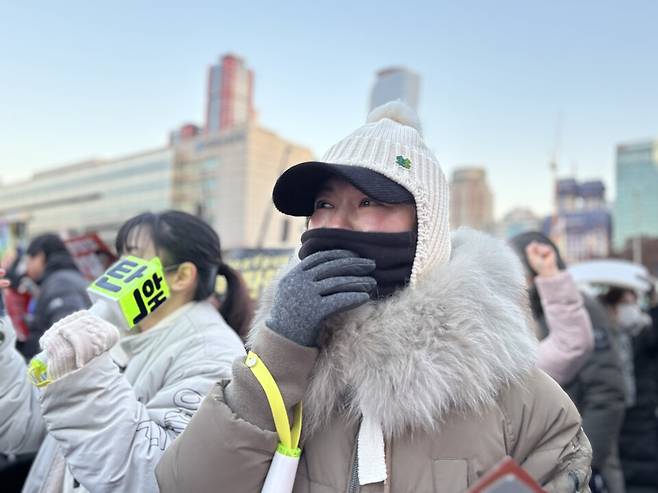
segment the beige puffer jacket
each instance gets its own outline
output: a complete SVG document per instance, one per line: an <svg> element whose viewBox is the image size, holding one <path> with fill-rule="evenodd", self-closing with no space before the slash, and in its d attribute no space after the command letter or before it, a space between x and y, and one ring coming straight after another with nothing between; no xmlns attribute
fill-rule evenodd
<svg viewBox="0 0 658 493"><path fill-rule="evenodd" d="M527 323L526 293L520 263L502 243L473 231L462 231L454 234L452 259L409 288L382 302L373 302L331 319L326 325L325 337L320 350L298 346L258 323L251 348L260 355L277 381L289 410L303 397L305 408L302 455L294 489L296 493L390 492L463 492L506 455L510 455L551 493L587 492L591 449L580 425L580 416L568 397L552 379L535 367L537 342ZM260 491L278 440L263 391L242 359L233 366L233 379L217 384L183 434L169 447L156 470L161 492ZM358 487L355 444L362 412L374 417L384 431L388 481ZM267 298L260 315L264 318L270 302Z"/></svg>

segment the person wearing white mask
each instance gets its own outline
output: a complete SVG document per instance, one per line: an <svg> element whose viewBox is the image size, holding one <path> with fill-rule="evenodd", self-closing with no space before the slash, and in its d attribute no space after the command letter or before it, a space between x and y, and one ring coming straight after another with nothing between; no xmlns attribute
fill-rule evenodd
<svg viewBox="0 0 658 493"><path fill-rule="evenodd" d="M658 493L658 320L652 320L651 316L643 311L639 303L640 298L635 290L613 287L599 298L608 309L614 324L614 332L623 365L626 391L626 412L619 439L619 456L624 474L627 493Z"/></svg>

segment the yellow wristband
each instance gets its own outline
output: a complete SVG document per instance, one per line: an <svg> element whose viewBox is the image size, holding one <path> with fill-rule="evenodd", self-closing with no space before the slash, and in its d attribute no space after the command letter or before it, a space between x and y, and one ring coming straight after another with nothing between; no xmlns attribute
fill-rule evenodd
<svg viewBox="0 0 658 493"><path fill-rule="evenodd" d="M28 377L32 384L39 388L45 387L51 383L47 375L47 364L36 356L30 362L28 366Z"/></svg>
<svg viewBox="0 0 658 493"><path fill-rule="evenodd" d="M295 407L292 430L290 427L288 416L282 395L274 379L264 363L254 352L249 352L245 360L245 364L252 372L265 392L272 414L276 430L282 445L289 450L298 450L302 424L302 404L301 402Z"/></svg>

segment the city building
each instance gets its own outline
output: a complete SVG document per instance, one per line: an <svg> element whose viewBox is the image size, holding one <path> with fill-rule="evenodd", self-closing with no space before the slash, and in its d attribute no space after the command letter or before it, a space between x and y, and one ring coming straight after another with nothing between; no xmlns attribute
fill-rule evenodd
<svg viewBox="0 0 658 493"><path fill-rule="evenodd" d="M648 237L658 237L658 139L640 142L617 145L616 162L616 198L614 210L614 247L618 250L624 249L627 240L643 236Z"/></svg>
<svg viewBox="0 0 658 493"><path fill-rule="evenodd" d="M618 257L640 264L644 265L653 277L658 279L658 237L634 237L626 241L625 248L616 252Z"/></svg>
<svg viewBox="0 0 658 493"><path fill-rule="evenodd" d="M172 206L174 154L171 148L162 148L110 160L93 160L55 168L36 174L30 179L17 183L0 186L0 222L7 224L10 231L19 238L23 236L30 237L40 233L53 231L68 235L72 235L94 231L105 241L112 242L120 224L128 218L143 211L165 209Z"/></svg>
<svg viewBox="0 0 658 493"><path fill-rule="evenodd" d="M486 179L486 169L479 167L464 167L454 170L452 175L450 201L451 227L455 229L461 226L467 226L479 230L490 231L494 228L493 213L493 196Z"/></svg>
<svg viewBox="0 0 658 493"><path fill-rule="evenodd" d="M312 153L253 123L211 135L201 134L181 141L178 145L116 159L88 161L49 170L22 182L0 186L0 222L15 236L28 238L45 231L55 231L67 236L96 231L104 241L112 245L119 226L128 218L145 211L160 211L173 208L186 211L204 218L220 232L223 248L248 247L262 247L277 248L295 246L304 227L304 218L290 218L277 212L271 202L271 192L277 177L290 165L312 159Z"/></svg>
<svg viewBox="0 0 658 493"><path fill-rule="evenodd" d="M529 209L525 208L514 208L504 215L503 219L496 224L496 236L505 240L509 239L519 234L530 231L537 231L541 229L542 225L542 220Z"/></svg>
<svg viewBox="0 0 658 493"><path fill-rule="evenodd" d="M192 123L188 123L183 125L177 129L170 132L169 137L169 145L172 146L178 145L184 141L188 140L199 135L202 131L200 127Z"/></svg>
<svg viewBox="0 0 658 493"><path fill-rule="evenodd" d="M175 208L202 217L219 232L223 248L288 248L296 245L305 224L304 218L291 218L276 211L272 203L271 194L276 179L290 165L314 159L311 150L293 143L260 126L252 116L252 71L245 69L243 60L228 54L209 73L207 124L205 130L190 122L170 133L168 146L120 158L86 161L41 172L22 182L0 185L0 248L26 240L41 232L54 231L68 237L95 231L107 244L113 244L118 227L128 218L146 211L154 212Z"/></svg>
<svg viewBox="0 0 658 493"><path fill-rule="evenodd" d="M176 208L201 216L220 232L223 248L252 248L257 247L282 248L296 245L306 222L303 218L291 218L280 213L273 206L271 196L274 184L279 175L291 165L314 159L311 151L288 141L252 122L246 125L233 128L213 135L204 134L184 142L176 148L174 179L175 183L173 202Z"/></svg>
<svg viewBox="0 0 658 493"><path fill-rule="evenodd" d="M253 101L253 92L254 76L253 71L247 68L243 59L231 54L223 56L218 64L210 66L208 70L207 102L206 109L206 132L210 134L225 130L237 125L243 125L249 122L254 114Z"/></svg>
<svg viewBox="0 0 658 493"><path fill-rule="evenodd" d="M608 257L611 252L611 231L612 223L611 214L605 199L605 185L599 180L580 182L572 178L557 180L555 196L555 213L544 220L543 230L558 246L565 261L571 263L591 259Z"/></svg>
<svg viewBox="0 0 658 493"><path fill-rule="evenodd" d="M417 111L418 107L420 88L420 79L419 75L403 67L388 67L377 72L377 78L371 93L370 104L370 110L387 102L397 100L402 100Z"/></svg>

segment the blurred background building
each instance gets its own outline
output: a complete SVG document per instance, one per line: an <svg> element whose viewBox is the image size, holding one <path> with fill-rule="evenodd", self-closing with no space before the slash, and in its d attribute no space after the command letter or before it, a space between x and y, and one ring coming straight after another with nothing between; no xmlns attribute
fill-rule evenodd
<svg viewBox="0 0 658 493"><path fill-rule="evenodd" d="M420 92L420 78L418 74L404 67L389 67L378 71L376 75L376 80L371 93L370 104L370 110L387 102L397 100L402 100L417 111Z"/></svg>
<svg viewBox="0 0 658 493"><path fill-rule="evenodd" d="M179 128L170 132L169 137L169 146L175 146L179 144L183 141L188 140L202 133L202 129L194 123L188 123L183 125Z"/></svg>
<svg viewBox="0 0 658 493"><path fill-rule="evenodd" d="M220 64L210 67L207 107L206 130L193 123L187 123L169 134L168 146L111 159L90 160L49 169L24 181L0 186L0 221L2 236L21 241L47 231L59 232L68 237L95 231L107 243L112 244L119 227L127 218L146 211L160 211L172 208L183 210L204 218L221 233L222 248L251 247L284 248L296 245L304 225L304 218L291 218L278 213L272 204L271 193L276 178L290 165L314 158L310 150L294 143L259 125L254 117L252 99L253 73L245 68L243 61L233 55L222 56Z"/></svg>
<svg viewBox="0 0 658 493"><path fill-rule="evenodd" d="M272 189L277 178L290 165L314 159L311 151L282 138L275 133L254 122L212 134L204 134L182 141L175 149L174 187L172 200L174 207L202 217L217 229L221 234L223 248L287 247L296 245L305 225L304 218L292 218L279 213L274 207L271 199Z"/></svg>
<svg viewBox="0 0 658 493"><path fill-rule="evenodd" d="M542 220L528 208L519 207L511 210L503 216L502 220L496 224L496 236L502 239L508 239L525 232L530 231L536 231L541 229Z"/></svg>
<svg viewBox="0 0 658 493"><path fill-rule="evenodd" d="M105 240L112 241L120 224L132 215L148 210L161 210L170 207L174 184L173 180L174 154L171 148L160 148L114 159L87 161L54 168L34 175L31 179L0 187L0 220L19 236L33 236L42 232L53 231L73 234L95 231Z"/></svg>
<svg viewBox="0 0 658 493"><path fill-rule="evenodd" d="M599 180L580 182L572 178L565 178L557 181L555 195L555 213L545 219L543 229L545 234L551 237L561 250L563 256L569 264L583 260L608 257L611 252L611 238L612 220L610 210L606 202L604 183Z"/></svg>
<svg viewBox="0 0 658 493"><path fill-rule="evenodd" d="M617 146L616 157L616 181L617 197L614 209L614 243L615 249L620 250L634 249L634 261L642 262L643 248L642 237L651 238L658 238L658 140L648 140L632 143L625 143Z"/></svg>
<svg viewBox="0 0 658 493"><path fill-rule="evenodd" d="M487 182L486 170L481 167L462 167L454 170L451 181L450 200L451 227L455 229L461 226L467 226L475 229L492 232L494 227L493 212L493 195Z"/></svg>
<svg viewBox="0 0 658 493"><path fill-rule="evenodd" d="M246 124L254 115L253 98L253 92L254 76L253 71L246 67L244 60L232 54L225 54L218 64L210 66L208 73L208 80L206 114L206 125L205 129L207 133L214 133L221 130L225 130L234 126Z"/></svg>

